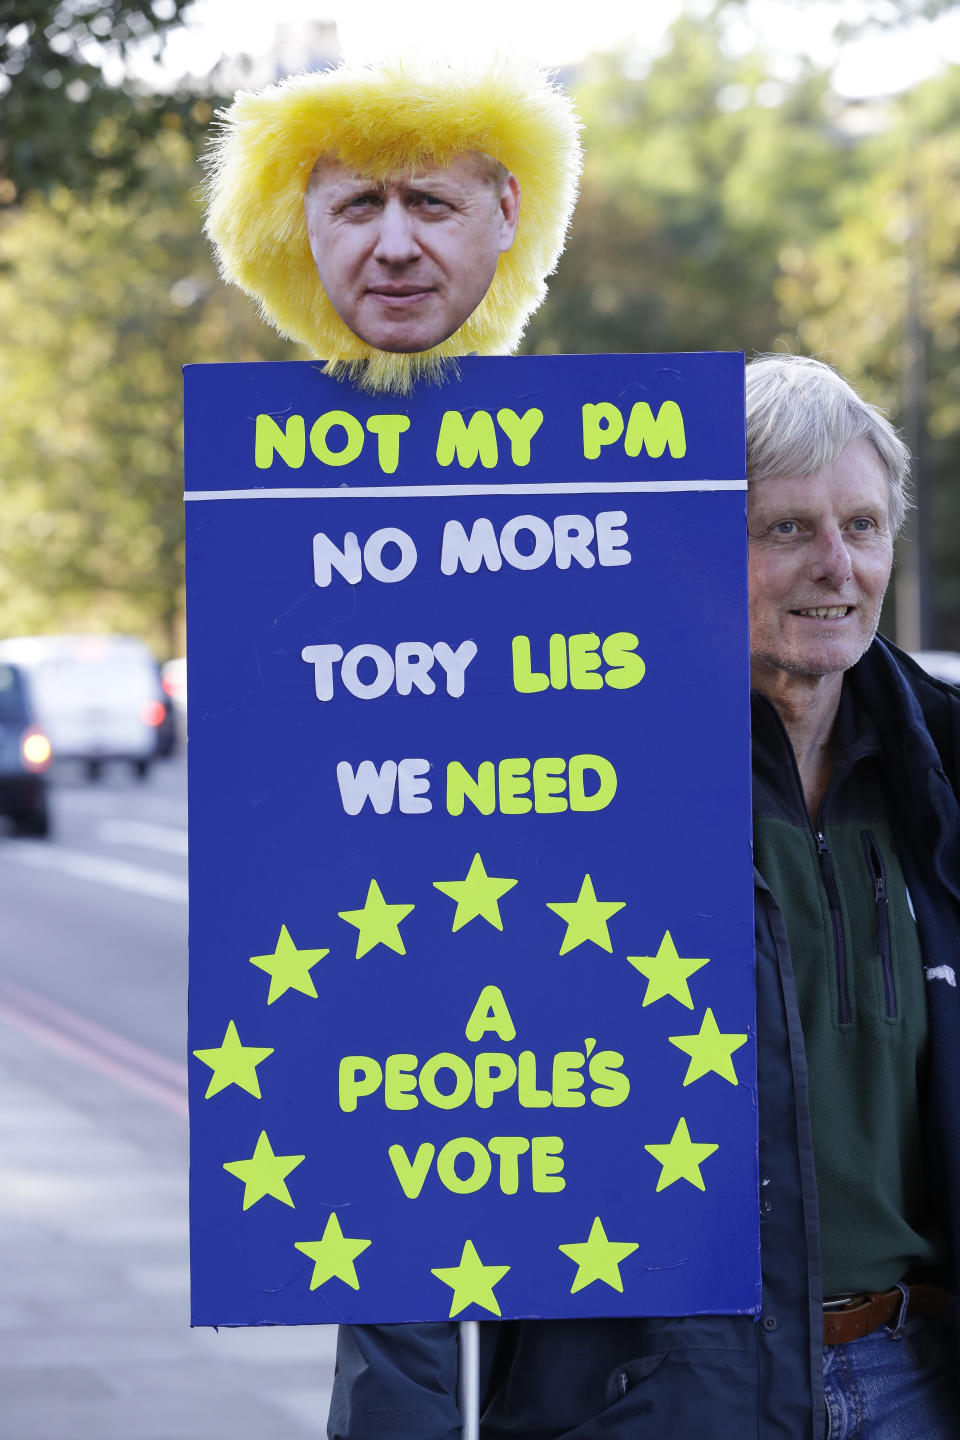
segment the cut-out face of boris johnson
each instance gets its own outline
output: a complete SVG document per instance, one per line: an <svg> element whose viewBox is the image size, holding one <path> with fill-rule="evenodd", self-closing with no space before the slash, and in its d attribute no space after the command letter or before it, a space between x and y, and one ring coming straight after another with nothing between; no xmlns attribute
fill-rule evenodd
<svg viewBox="0 0 960 1440"><path fill-rule="evenodd" d="M304 201L308 237L320 280L334 310L354 334L376 349L397 353L413 353L433 348L454 334L483 301L495 276L500 255L512 247L519 219L520 189L516 178L496 161L475 151L454 155L445 165L427 165L404 177L381 180L355 171L334 157L322 157L312 170Z"/></svg>
<svg viewBox="0 0 960 1440"><path fill-rule="evenodd" d="M581 162L577 122L568 99L540 69L525 62L503 57L480 71L412 60L294 76L257 93L241 92L224 113L207 156L207 228L223 276L255 298L265 319L326 362L325 372L346 376L367 389L406 391L420 378L439 378L449 358L470 354L509 354L516 348L528 319L546 295L546 277L556 267L572 212Z"/></svg>

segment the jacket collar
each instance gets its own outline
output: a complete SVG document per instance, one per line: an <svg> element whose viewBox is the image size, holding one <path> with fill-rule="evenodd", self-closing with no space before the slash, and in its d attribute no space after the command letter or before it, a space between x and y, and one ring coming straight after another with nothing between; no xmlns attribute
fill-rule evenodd
<svg viewBox="0 0 960 1440"><path fill-rule="evenodd" d="M848 673L844 681L872 719L881 740L886 778L893 804L901 816L905 835L918 828L930 840L935 878L960 902L960 811L953 785L945 773L944 760L933 740L924 706L942 698L944 690L890 643L878 636L861 660Z"/></svg>

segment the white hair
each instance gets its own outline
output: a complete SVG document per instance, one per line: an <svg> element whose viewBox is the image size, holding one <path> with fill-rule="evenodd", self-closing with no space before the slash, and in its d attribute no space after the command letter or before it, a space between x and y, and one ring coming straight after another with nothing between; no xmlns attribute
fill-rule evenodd
<svg viewBox="0 0 960 1440"><path fill-rule="evenodd" d="M854 442L865 437L873 446L888 476L890 526L895 534L901 529L910 500L908 490L911 454L883 411L865 401L835 369L811 357L790 354L758 355L746 366L747 463L748 481L815 474L834 461Z"/></svg>

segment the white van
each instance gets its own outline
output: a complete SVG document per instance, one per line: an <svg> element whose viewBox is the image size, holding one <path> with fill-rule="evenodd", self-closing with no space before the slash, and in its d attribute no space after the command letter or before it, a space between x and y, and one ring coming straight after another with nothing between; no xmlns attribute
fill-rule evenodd
<svg viewBox="0 0 960 1440"><path fill-rule="evenodd" d="M0 642L0 659L18 665L27 680L36 716L50 740L55 761L64 759L84 762L90 779L98 779L104 762L117 760L131 763L139 776L146 776L157 749L158 730L166 714L157 664L147 645L130 636L91 635L17 637Z"/></svg>

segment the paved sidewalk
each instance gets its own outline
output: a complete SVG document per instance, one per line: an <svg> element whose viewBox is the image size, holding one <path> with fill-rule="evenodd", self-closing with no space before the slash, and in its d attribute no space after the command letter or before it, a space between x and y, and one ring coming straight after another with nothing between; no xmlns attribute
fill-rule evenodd
<svg viewBox="0 0 960 1440"><path fill-rule="evenodd" d="M179 1116L49 1047L0 1017L0 1440L281 1440L323 1440L333 1365L334 1333L329 1327L189 1330L185 1121Z"/></svg>

